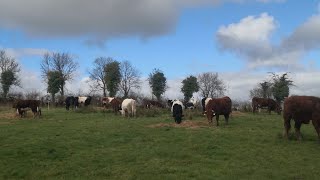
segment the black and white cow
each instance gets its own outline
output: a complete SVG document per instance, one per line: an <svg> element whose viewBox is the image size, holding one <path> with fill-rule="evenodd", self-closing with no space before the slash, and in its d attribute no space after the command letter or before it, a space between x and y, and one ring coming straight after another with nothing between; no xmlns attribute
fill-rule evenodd
<svg viewBox="0 0 320 180"><path fill-rule="evenodd" d="M78 99L78 105L84 104L86 106L90 105L90 104L92 97L90 96L85 97L87 96L79 96Z"/></svg>
<svg viewBox="0 0 320 180"><path fill-rule="evenodd" d="M171 108L172 116L173 116L176 123L179 124L181 123L183 115L183 112L184 106L182 102L178 100L174 100L173 99Z"/></svg>
<svg viewBox="0 0 320 180"><path fill-rule="evenodd" d="M66 110L70 110L69 109L71 105L72 109L76 106L75 105L76 100L74 96L68 96L65 101L66 109Z"/></svg>
<svg viewBox="0 0 320 180"><path fill-rule="evenodd" d="M80 97L68 96L65 101L66 106L66 110L69 110L70 105L73 109L73 107L78 108L80 104L84 104L86 106L90 105L90 104L92 97L90 96L86 97L78 96Z"/></svg>

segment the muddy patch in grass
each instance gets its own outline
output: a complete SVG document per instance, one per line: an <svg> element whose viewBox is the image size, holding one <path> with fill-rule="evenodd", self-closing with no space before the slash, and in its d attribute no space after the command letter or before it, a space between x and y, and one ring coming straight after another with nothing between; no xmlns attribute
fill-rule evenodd
<svg viewBox="0 0 320 180"><path fill-rule="evenodd" d="M186 128L192 129L203 128L208 127L208 122L206 121L195 121L185 120L180 123L182 124L177 124L173 122L169 123L160 123L148 125L147 127L154 128L169 127Z"/></svg>
<svg viewBox="0 0 320 180"><path fill-rule="evenodd" d="M238 111L232 111L231 116L232 117L246 116L246 113L245 113Z"/></svg>

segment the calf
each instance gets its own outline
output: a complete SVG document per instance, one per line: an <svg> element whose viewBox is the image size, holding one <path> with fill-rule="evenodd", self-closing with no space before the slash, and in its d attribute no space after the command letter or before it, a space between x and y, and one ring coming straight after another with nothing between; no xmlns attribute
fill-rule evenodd
<svg viewBox="0 0 320 180"><path fill-rule="evenodd" d="M318 140L320 143L320 98L312 96L292 96L290 97L285 99L284 104L284 110L283 114L284 124L284 137L288 139L288 133L291 127L291 126L290 122L292 118L295 122L295 130L298 141L302 139L301 135L300 130L302 124L309 124L311 119L314 127L318 135Z"/></svg>
<svg viewBox="0 0 320 180"><path fill-rule="evenodd" d="M209 124L212 124L212 119L215 115L216 117L216 123L218 127L219 125L219 115L224 115L226 123L227 125L228 123L229 116L232 111L231 109L232 105L232 103L231 99L227 96L226 96L222 98L214 98L210 100L206 106L206 111L207 117Z"/></svg>
<svg viewBox="0 0 320 180"><path fill-rule="evenodd" d="M120 111L122 115L122 116L126 116L127 113L129 118L131 116L134 117L136 116L136 101L133 99L124 99L121 105L121 109Z"/></svg>

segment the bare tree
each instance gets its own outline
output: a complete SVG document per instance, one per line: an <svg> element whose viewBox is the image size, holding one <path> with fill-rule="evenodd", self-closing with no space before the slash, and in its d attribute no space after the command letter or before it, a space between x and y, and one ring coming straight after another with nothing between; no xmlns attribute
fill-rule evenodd
<svg viewBox="0 0 320 180"><path fill-rule="evenodd" d="M105 82L105 77L106 71L105 73L105 68L108 63L113 61L113 59L111 58L99 57L98 59L97 57L93 63L93 67L89 72L88 71L90 79L94 82L91 84L90 85L90 89L93 91L97 89L97 88L102 90L104 98L105 97L107 96L106 90L107 92L106 80Z"/></svg>
<svg viewBox="0 0 320 180"><path fill-rule="evenodd" d="M120 66L121 77L120 86L120 90L123 92L124 98L127 98L132 88L136 88L139 89L141 81L140 80L140 72L134 67L132 65L129 61L123 61Z"/></svg>
<svg viewBox="0 0 320 180"><path fill-rule="evenodd" d="M40 99L40 92L39 92L35 90L30 90L32 91L27 91L25 94L25 98L27 99L36 100Z"/></svg>
<svg viewBox="0 0 320 180"><path fill-rule="evenodd" d="M20 81L18 77L18 73L20 72L20 68L19 65L14 58L9 57L4 50L0 50L0 67L1 73L0 78L1 76L1 82L3 93L3 97L5 97L6 98L10 88L13 85L19 86L20 85Z"/></svg>
<svg viewBox="0 0 320 180"><path fill-rule="evenodd" d="M224 95L225 91L226 91L226 87L224 83L221 79L219 79L218 73L206 72L207 73L203 73L198 76L199 88L201 93L203 97L209 97L216 98Z"/></svg>
<svg viewBox="0 0 320 180"><path fill-rule="evenodd" d="M48 80L48 73L51 71L57 71L61 74L62 78L61 76L62 81L60 87L60 92L61 96L64 96L64 87L67 81L69 81L73 79L74 73L78 67L78 63L74 62L74 59L70 54L66 53L46 53L43 57L41 64L42 77L46 83Z"/></svg>

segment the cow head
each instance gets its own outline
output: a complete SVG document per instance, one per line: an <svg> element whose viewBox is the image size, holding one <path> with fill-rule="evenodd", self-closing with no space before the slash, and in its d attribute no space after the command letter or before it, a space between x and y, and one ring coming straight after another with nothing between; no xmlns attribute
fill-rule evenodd
<svg viewBox="0 0 320 180"><path fill-rule="evenodd" d="M278 103L277 102L276 107L275 111L276 111L278 115L280 115L282 111L281 105Z"/></svg>

